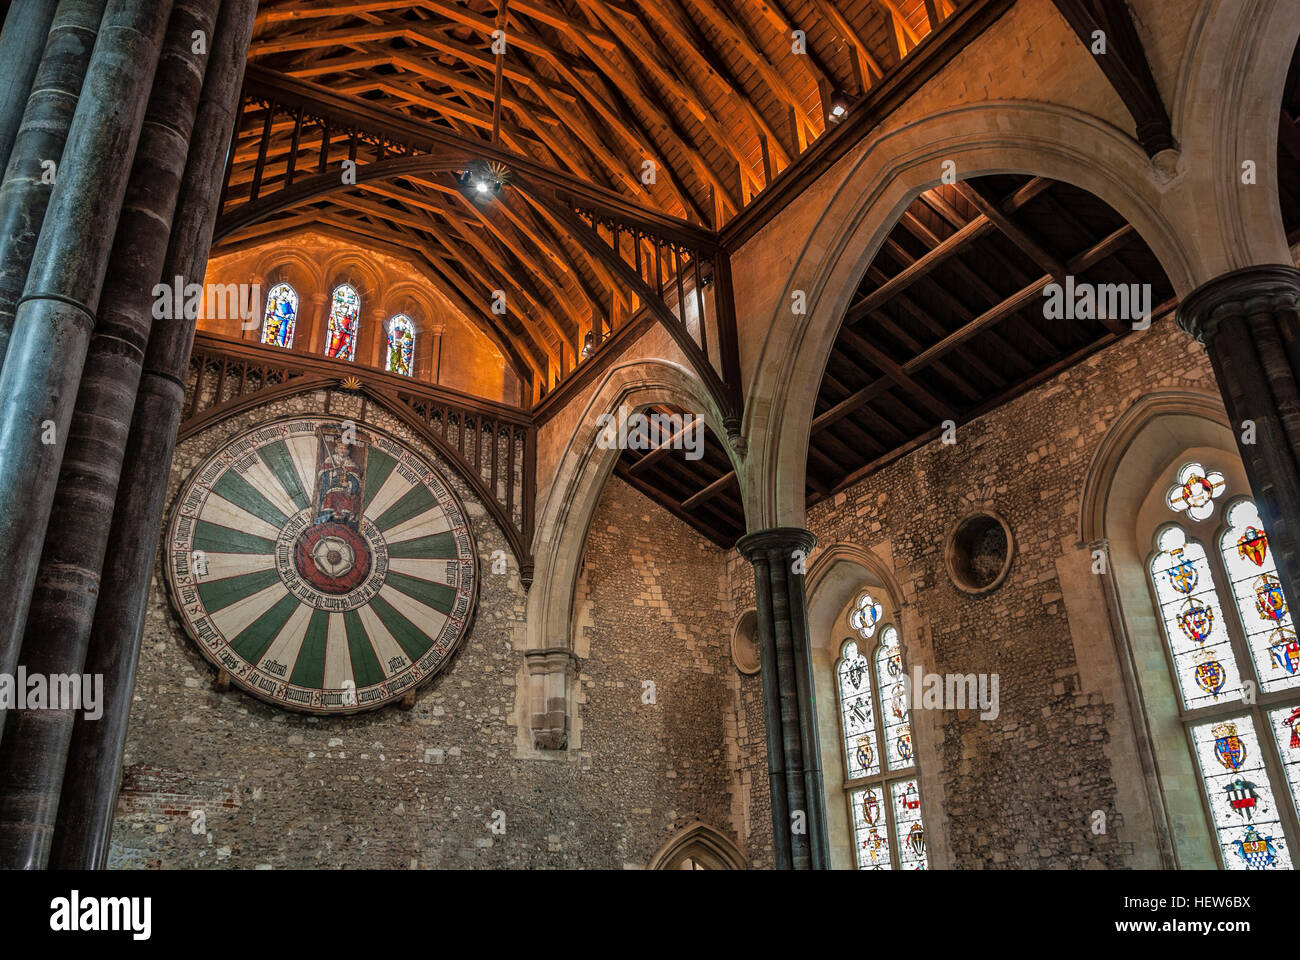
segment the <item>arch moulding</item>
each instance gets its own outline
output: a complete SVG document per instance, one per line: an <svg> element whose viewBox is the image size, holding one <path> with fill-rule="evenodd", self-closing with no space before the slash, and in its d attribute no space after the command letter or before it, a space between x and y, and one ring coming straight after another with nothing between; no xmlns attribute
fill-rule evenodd
<svg viewBox="0 0 1300 960"><path fill-rule="evenodd" d="M587 533L602 492L620 454L618 449L601 449L598 419L601 415L628 416L653 404L674 404L705 413L707 427L719 437L722 418L699 379L683 365L662 360L637 360L612 367L605 375L576 419L543 505L539 510L534 542L535 576L528 598L527 649L573 649L575 642L572 629L574 600ZM739 473L741 467L729 445L723 444Z"/></svg>
<svg viewBox="0 0 1300 960"><path fill-rule="evenodd" d="M1153 250L1179 294L1192 290L1198 273L1179 238L1186 225L1175 221L1183 207L1161 193L1168 186L1134 139L1094 116L1054 104L993 101L942 111L888 132L871 142L844 171L843 178L795 258L794 265L779 289L759 276L747 277L741 262L735 266L737 290L754 289L761 302L745 305L749 315L766 316L766 339L749 376L745 428L754 455L744 498L755 506L755 528L804 524L803 485L809 433L818 386L841 322L864 271L908 204L922 191L940 184L944 161L953 161L960 179L1000 173L1020 173L1057 179L1094 193L1124 216ZM789 305L794 290L804 290L810 313L791 324Z"/></svg>

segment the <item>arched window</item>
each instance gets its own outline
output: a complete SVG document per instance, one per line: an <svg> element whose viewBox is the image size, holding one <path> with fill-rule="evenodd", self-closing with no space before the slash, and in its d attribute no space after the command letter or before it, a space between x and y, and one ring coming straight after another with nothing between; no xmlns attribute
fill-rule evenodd
<svg viewBox="0 0 1300 960"><path fill-rule="evenodd" d="M1300 841L1295 806L1300 778L1300 649L1264 527L1254 504L1244 497L1229 502L1222 512L1217 537L1208 529L1209 551L1195 535L1197 527L1211 519L1227 485L1222 475L1190 462L1181 467L1164 503L1179 519L1158 528L1148 570L1181 703L1180 714L1196 762L1222 865L1229 869L1291 869L1293 844Z"/></svg>
<svg viewBox="0 0 1300 960"><path fill-rule="evenodd" d="M400 313L388 322L388 342L386 370L406 376L411 376L414 347L414 328L410 318Z"/></svg>
<svg viewBox="0 0 1300 960"><path fill-rule="evenodd" d="M297 292L287 283L282 282L274 285L268 292L261 339L261 343L287 348L292 346L299 302Z"/></svg>
<svg viewBox="0 0 1300 960"><path fill-rule="evenodd" d="M333 292L327 328L326 356L352 361L355 357L361 304L357 291L348 284L344 283L338 285Z"/></svg>
<svg viewBox="0 0 1300 960"><path fill-rule="evenodd" d="M845 774L845 791L852 823L858 869L924 869L928 866L925 832L921 814L918 775L915 763L899 633L893 625L881 625L884 607L866 590L858 598L848 620L859 636L845 640L836 670Z"/></svg>

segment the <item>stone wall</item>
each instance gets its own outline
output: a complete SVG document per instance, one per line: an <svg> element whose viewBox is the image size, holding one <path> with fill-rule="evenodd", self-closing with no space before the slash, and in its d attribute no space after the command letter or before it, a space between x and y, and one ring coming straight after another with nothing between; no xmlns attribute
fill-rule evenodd
<svg viewBox="0 0 1300 960"><path fill-rule="evenodd" d="M1165 389L1216 390L1202 349L1166 319L1122 341L978 420L960 425L953 446L935 441L810 509L808 525L820 542L810 561L835 542L864 546L891 560L904 596L902 630L909 669L919 666L927 673L999 673L1001 710L997 720L981 721L977 711L948 711L913 720L924 789L941 795L944 823L927 823L929 831L943 830L953 868L1118 868L1149 863L1151 837L1125 827L1138 811L1120 802L1141 776L1129 748L1126 710L1089 662L1113 660L1110 637L1071 624L1094 610L1070 610L1058 572L1077 550L1079 503L1089 462L1111 424L1142 394ZM949 581L944 562L945 537L957 521L976 507L991 507L1008 520L1018 548L1006 582L980 599L960 592ZM734 553L729 560L734 606L741 611L752 605L752 569ZM1108 833L1095 836L1089 829L1092 810L1108 814ZM828 793L829 816L843 817L843 797ZM754 766L755 794L767 790ZM762 763L761 722L754 760Z"/></svg>
<svg viewBox="0 0 1300 960"><path fill-rule="evenodd" d="M721 551L615 478L610 480L596 515L579 603L584 611L575 728L569 751L541 752L528 745L522 641L526 596L512 559L508 575L490 574L492 551L508 549L505 539L456 473L395 417L353 395L329 394L329 413L365 421L398 437L439 465L467 507L480 555L481 587L473 628L446 670L419 692L414 709L387 708L350 717L313 717L269 706L234 688L219 693L212 685L216 673L176 624L157 567L137 681L110 863L117 867L312 868L601 867L643 866L674 832L697 818L733 836L733 808L741 795L727 761L732 745L730 633ZM170 479L170 495L217 444L260 421L325 410L324 392L275 402L211 428L179 444ZM643 704L642 680L655 681L656 703ZM496 810L504 813L505 834L488 829Z"/></svg>

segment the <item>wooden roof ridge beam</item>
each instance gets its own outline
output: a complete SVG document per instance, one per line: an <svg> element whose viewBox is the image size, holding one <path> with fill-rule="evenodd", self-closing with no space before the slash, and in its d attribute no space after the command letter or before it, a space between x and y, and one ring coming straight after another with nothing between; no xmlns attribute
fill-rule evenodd
<svg viewBox="0 0 1300 960"><path fill-rule="evenodd" d="M683 449L677 445L693 430L700 430L702 437L705 427L702 420L697 427L695 419L689 423L685 424L662 443L653 447L638 459L629 468L633 473L638 475L670 454L676 449ZM651 439L647 430L643 429L639 434L645 436L647 440ZM675 414L679 416L695 416L691 414Z"/></svg>
<svg viewBox="0 0 1300 960"><path fill-rule="evenodd" d="M704 488L681 503L683 510L689 511L704 503L733 486L738 486L738 480L734 469L724 474Z"/></svg>
<svg viewBox="0 0 1300 960"><path fill-rule="evenodd" d="M894 298L894 302L932 333L941 337L947 333L942 326L930 316L928 312L914 302L905 294L899 294ZM961 358L978 373L996 386L1003 386L1007 381L976 355L968 352ZM874 265L868 268L868 275L878 282L883 282L888 278Z"/></svg>
<svg viewBox="0 0 1300 960"><path fill-rule="evenodd" d="M983 195L979 188L969 181L957 181L956 190L981 213L994 223L997 228L1041 267L1056 278L1058 282L1063 282L1065 266L1062 262L1039 244L1028 232L1013 221Z"/></svg>
<svg viewBox="0 0 1300 960"><path fill-rule="evenodd" d="M1126 0L1053 0L1055 6L1102 71L1135 122L1137 138L1150 158L1164 151L1178 149L1167 110L1151 70L1147 56ZM1098 31L1104 37L1105 53L1093 53Z"/></svg>

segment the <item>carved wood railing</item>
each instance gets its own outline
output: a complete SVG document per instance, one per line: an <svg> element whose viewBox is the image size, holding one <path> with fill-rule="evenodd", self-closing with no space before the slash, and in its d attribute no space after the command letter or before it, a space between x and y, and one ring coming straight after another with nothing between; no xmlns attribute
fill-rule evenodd
<svg viewBox="0 0 1300 960"><path fill-rule="evenodd" d="M201 332L196 335L186 385L186 394L178 439L184 439L229 416L286 397L317 389L344 389L386 409L436 448L458 471L505 532L525 583L531 582L536 480L536 429L529 414L516 408L347 361L307 355Z"/></svg>

